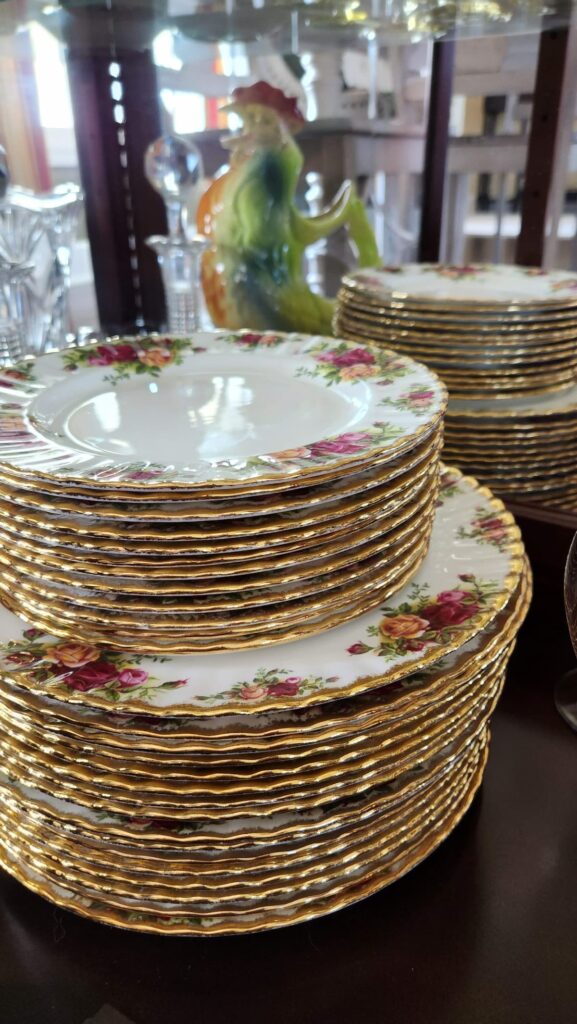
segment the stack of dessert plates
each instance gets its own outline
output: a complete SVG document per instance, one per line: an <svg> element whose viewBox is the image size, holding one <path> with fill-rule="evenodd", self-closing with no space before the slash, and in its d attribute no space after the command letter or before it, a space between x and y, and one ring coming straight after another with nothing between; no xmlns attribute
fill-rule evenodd
<svg viewBox="0 0 577 1024"><path fill-rule="evenodd" d="M81 626L65 640L28 625L6 608L0 611L0 863L16 879L57 904L103 922L154 933L198 935L244 933L303 921L345 906L391 883L425 858L447 836L466 811L483 777L491 713L501 690L506 666L530 597L530 575L516 525L501 503L474 481L449 470L442 476L429 552L412 582L378 607L327 631L282 645L191 656L150 656L145 634L128 649L94 646Z"/></svg>
<svg viewBox="0 0 577 1024"><path fill-rule="evenodd" d="M410 359L376 347L316 337L245 333L202 333L188 339L151 337L117 340L39 357L0 373L0 587L9 607L34 625L64 637L80 635L85 642L158 654L205 653L277 643L320 632L378 605L402 586L417 570L427 551L433 521L446 391L434 373Z"/></svg>
<svg viewBox="0 0 577 1024"><path fill-rule="evenodd" d="M421 360L436 370L447 385L452 399L494 399L504 403L525 396L571 388L577 377L577 277L566 272L497 265L448 266L439 264L415 264L374 270L361 270L346 276L338 300L335 327L340 336L377 342Z"/></svg>

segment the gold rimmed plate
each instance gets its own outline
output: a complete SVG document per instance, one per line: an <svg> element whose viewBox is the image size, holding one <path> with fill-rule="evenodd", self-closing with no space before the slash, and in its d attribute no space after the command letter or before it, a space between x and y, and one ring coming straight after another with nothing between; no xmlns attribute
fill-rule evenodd
<svg viewBox="0 0 577 1024"><path fill-rule="evenodd" d="M64 887L51 885L32 867L28 868L6 849L3 858L6 869L29 887L60 905L76 910L83 915L122 927L167 934L218 934L255 931L288 924L336 910L370 894L400 877L431 853L454 827L468 808L481 781L486 757L483 753L476 773L472 776L467 791L445 820L430 828L426 837L408 850L404 848L397 858L379 858L374 870L366 880L342 886L340 890L328 899L315 899L295 915L286 911L261 917L248 915L241 919L201 919L184 915L162 919L151 914L119 913L100 899L79 898Z"/></svg>
<svg viewBox="0 0 577 1024"><path fill-rule="evenodd" d="M288 545L293 541L306 540L341 529L355 518L361 522L381 507L394 507L395 500L401 503L434 471L439 459L440 438L428 457L396 486L385 484L346 498L284 514L226 519L197 525L183 520L163 520L159 511L155 520L125 517L108 519L105 515L81 515L56 509L39 508L22 500L15 502L10 495L0 494L0 517L13 521L29 531L35 530L40 534L49 530L49 538L76 537L81 541L98 543L99 538L128 539L136 546L142 541L158 541L183 545L189 541L191 551L240 549Z"/></svg>
<svg viewBox="0 0 577 1024"><path fill-rule="evenodd" d="M269 711L247 716L218 716L212 719L194 718L156 719L149 716L94 710L56 700L51 696L49 686L45 695L25 690L0 676L0 698L19 715L24 714L40 729L125 749L163 750L171 752L198 750L202 755L211 753L211 760L229 760L231 749L237 758L249 756L253 760L287 746L300 746L328 737L334 739L377 725L442 694L447 686L457 685L491 664L505 646L513 641L525 616L531 595L530 569L527 562L516 592L491 625L424 675L412 675L401 681L352 698L347 698L314 707L295 708L288 712ZM282 683L282 676L271 677L271 685Z"/></svg>
<svg viewBox="0 0 577 1024"><path fill-rule="evenodd" d="M577 325L564 330L546 330L527 332L523 330L505 332L493 331L477 332L471 325L459 332L446 325L442 328L425 323L415 327L408 322L395 323L386 317L376 317L365 312L348 307L341 307L334 316L334 332L346 338L349 332L368 343L379 344L394 348L401 344L414 344L417 349L438 348L445 351L450 348L460 351L466 356L472 356L478 351L488 350L493 353L495 358L505 358L508 353L515 352L536 358L540 355L553 352L558 348L569 352L574 348L577 335Z"/></svg>
<svg viewBox="0 0 577 1024"><path fill-rule="evenodd" d="M363 269L344 275L343 284L347 289L388 301L408 302L416 308L438 310L442 309L503 312L521 309L526 312L541 311L545 313L577 308L577 276L566 271L493 264L473 264L458 266L435 263L421 263L380 269Z"/></svg>
<svg viewBox="0 0 577 1024"><path fill-rule="evenodd" d="M486 491L455 473L445 473L428 557L407 591L399 593L386 609L366 614L309 642L267 652L261 648L255 665L254 652L209 658L148 660L142 649L142 640L136 637L126 657L88 646L87 661L73 667L59 661L57 637L44 636L40 629L30 629L8 610L0 610L0 639L3 643L3 673L13 675L17 684L45 693L48 680L54 697L94 707L118 707L124 710L164 715L232 713L313 704L362 691L399 678L454 651L491 622L516 589L525 563L518 529L504 507ZM420 637L387 637L385 619L400 614L399 604L408 605L418 618L426 606L438 604L438 595L450 590L460 593L465 613L457 628L424 628ZM140 684L124 690L119 681L119 673L130 666L144 673ZM274 667L277 677L294 679L290 694L261 682ZM501 520L499 536L488 536L478 524L483 515ZM92 659L105 664L106 671L88 671ZM352 647L361 653L353 658L347 651ZM50 649L55 649L55 661L51 661Z"/></svg>
<svg viewBox="0 0 577 1024"><path fill-rule="evenodd" d="M434 788L426 798L419 794L406 803L373 819L371 831L367 832L362 823L350 835L348 850L341 838L317 852L317 860L312 864L295 856L282 865L259 871L248 869L244 878L220 877L199 868L194 872L181 871L177 879L172 879L168 871L164 875L141 869L136 859L133 873L122 870L122 859L108 863L94 859L79 845L67 844L52 836L48 852L34 828L14 814L9 819L15 836L29 852L38 854L52 870L64 869L74 878L97 887L108 888L114 895L158 901L188 902L191 898L201 902L211 898L230 906L251 899L264 899L284 894L290 896L304 884L316 884L341 877L344 863L350 870L377 851L381 854L404 841L406 837L458 797L479 758L472 753L454 766L440 790Z"/></svg>
<svg viewBox="0 0 577 1024"><path fill-rule="evenodd" d="M384 750L374 749L373 755L348 765L340 773L336 764L316 777L314 772L286 780L278 779L278 788L272 780L232 785L166 780L163 788L154 781L135 776L132 781L123 773L93 772L32 748L14 738L0 740L4 771L14 776L25 787L35 787L46 791L56 798L73 801L97 812L101 810L129 818L192 822L211 820L216 823L243 817L268 818L272 815L320 808L334 801L359 794L388 782L459 740L470 741L484 729L501 692L505 675L501 672L495 678L479 685L469 698L460 698L448 718L441 716L421 728L399 732L394 744Z"/></svg>
<svg viewBox="0 0 577 1024"><path fill-rule="evenodd" d="M13 478L92 487L104 494L119 484L127 491L145 491L150 486L173 497L213 498L290 489L386 463L410 450L434 430L447 402L444 388L428 369L393 353L324 338L296 335L200 332L193 337L159 344L157 338L126 339L58 352L28 360L21 369L0 373L0 461ZM426 416L393 404L406 387L428 388L433 396ZM386 420L382 414L383 398L390 401ZM293 409L302 410L297 421Z"/></svg>
<svg viewBox="0 0 577 1024"><path fill-rule="evenodd" d="M273 555L264 570L242 573L243 579L238 579L234 570L228 575L215 572L213 577L195 577L193 567L167 579L149 575L145 562L140 573L110 576L106 570L92 565L90 572L76 572L72 565L66 570L64 561L56 569L45 562L41 548L28 560L25 549L20 549L17 541L7 547L1 557L8 570L17 570L30 576L30 580L52 584L66 595L90 598L100 591L109 592L115 601L121 593L145 594L149 600L158 600L162 595L194 593L204 596L213 593L227 597L241 590L248 604L255 591L268 590L284 585L301 583L309 577L323 577L336 570L345 568L376 552L384 552L404 537L417 530L430 517L437 493L436 481L432 481L430 487L425 488L403 508L391 515L376 518L370 530L351 531L349 546L343 549L338 545L333 545L324 556L320 542L320 555L313 549L305 549L304 557L295 558L279 571Z"/></svg>
<svg viewBox="0 0 577 1024"><path fill-rule="evenodd" d="M308 847L346 829L350 821L360 816L366 821L428 787L432 780L444 776L455 761L465 756L478 739L459 736L452 744L388 781L364 791L362 795L342 798L328 803L319 809L305 810L301 809L267 817L243 816L222 821L206 818L191 825L178 819L118 815L109 811L94 811L88 806L55 797L44 790L27 787L15 778L0 774L0 799L9 804L16 803L27 815L49 826L56 822L62 832L98 850L110 843L128 851L140 850L141 857L154 860L170 849L174 858L203 858L216 864L244 859L261 866L265 857L304 845Z"/></svg>

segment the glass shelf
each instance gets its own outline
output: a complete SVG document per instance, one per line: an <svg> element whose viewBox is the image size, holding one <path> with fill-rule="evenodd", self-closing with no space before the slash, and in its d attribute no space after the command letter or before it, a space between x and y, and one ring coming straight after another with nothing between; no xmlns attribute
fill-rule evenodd
<svg viewBox="0 0 577 1024"><path fill-rule="evenodd" d="M118 0L112 5L99 0L79 0L54 4L33 0L25 6L26 17L35 19L60 38L68 38L72 25L76 33L82 13L91 9L93 25L95 12L102 12L103 23L113 18L117 41L147 46L162 30L173 30L192 40L207 43L238 42L252 44L255 52L290 52L309 48L354 46L356 42L376 37L382 45L402 45L422 39L449 38L472 38L496 34L524 34L540 32L542 15L547 15L550 27L568 25L573 5L572 0L555 0L545 3L541 0L452 0L437 2L433 0L313 0L290 3L285 0ZM16 28L21 8L7 0L0 8L0 33ZM92 45L106 41L91 36Z"/></svg>

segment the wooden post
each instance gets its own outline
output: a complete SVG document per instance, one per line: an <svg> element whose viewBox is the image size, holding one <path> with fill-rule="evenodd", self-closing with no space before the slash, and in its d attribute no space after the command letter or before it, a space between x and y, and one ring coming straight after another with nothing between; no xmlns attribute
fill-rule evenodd
<svg viewBox="0 0 577 1024"><path fill-rule="evenodd" d="M423 177L423 194L418 259L423 262L435 262L439 260L442 226L444 193L449 137L449 121L453 79L455 44L453 40L442 40L434 42L433 51L431 79Z"/></svg>
<svg viewBox="0 0 577 1024"><path fill-rule="evenodd" d="M141 10L137 26L120 23L115 8L86 6L68 8L67 58L82 186L85 192L86 220L94 270L96 294L102 330L110 332L160 328L165 319L165 304L161 278L155 255L144 243L149 235L167 232L164 203L146 181L143 166L144 153L150 142L162 133L157 82L150 46L153 24L143 24Z"/></svg>
<svg viewBox="0 0 577 1024"><path fill-rule="evenodd" d="M528 266L541 266L543 261L549 202L553 177L555 149L557 142L564 81L566 69L569 30L565 28L548 28L545 16L540 39L530 134L527 155L521 213L521 228L516 249L516 264Z"/></svg>

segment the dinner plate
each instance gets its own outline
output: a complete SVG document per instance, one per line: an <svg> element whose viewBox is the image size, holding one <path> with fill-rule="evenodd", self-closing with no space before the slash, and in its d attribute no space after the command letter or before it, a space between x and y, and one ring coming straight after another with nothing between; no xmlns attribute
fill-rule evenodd
<svg viewBox="0 0 577 1024"><path fill-rule="evenodd" d="M350 735L383 723L442 695L447 687L461 684L481 669L491 665L504 647L513 640L526 613L531 594L531 577L526 563L518 587L507 604L490 625L439 663L399 681L353 697L284 711L271 711L242 715L217 715L211 718L179 716L173 719L127 713L122 710L99 710L59 700L52 696L24 689L0 675L0 699L18 714L25 713L31 723L48 734L70 735L88 744L96 742L125 751L127 744L136 757L138 750L192 755L196 751L202 759L210 754L211 763L228 763L232 752L238 763L255 762L271 753ZM279 676L270 676L270 685L278 685L284 680Z"/></svg>
<svg viewBox="0 0 577 1024"><path fill-rule="evenodd" d="M288 512L307 506L322 504L335 498L352 496L375 486L397 486L434 451L443 429L440 420L409 452L401 454L382 466L363 468L344 477L329 475L323 481L263 494L244 494L233 496L186 499L186 495L173 498L168 490L157 490L149 480L149 486L141 491L124 490L115 484L102 493L96 485L79 485L68 480L64 489L59 482L46 479L39 481L14 476L6 466L0 466L0 481L9 493L36 502L42 508L47 502L50 510L62 503L62 510L77 511L83 514L111 516L120 507L123 514L139 518L154 518L160 513L168 518L182 518L202 521L229 516L237 518Z"/></svg>
<svg viewBox="0 0 577 1024"><path fill-rule="evenodd" d="M272 815L321 807L343 798L360 794L395 778L459 740L472 740L486 726L502 690L504 678L502 674L475 689L470 701L461 700L449 717L432 723L421 732L403 731L391 749L375 752L374 757L349 766L349 771L333 772L319 780L304 776L293 786L290 781L268 792L268 784L228 787L224 785L188 783L178 786L167 782L164 789L135 778L130 785L123 775L117 778L110 773L89 773L80 768L76 770L52 753L46 754L16 740L0 740L4 771L18 779L23 785L44 790L63 800L72 801L91 808L96 813L111 813L130 818L187 822L222 821L261 816L267 819Z"/></svg>
<svg viewBox="0 0 577 1024"><path fill-rule="evenodd" d="M128 741L125 751L35 727L26 712L17 713L9 702L2 701L0 719L10 733L4 747L16 756L33 756L36 767L56 768L70 784L99 781L111 795L114 791L120 799L132 799L136 808L151 795L160 800L182 795L183 802L196 794L218 805L230 795L250 803L253 795L269 794L272 802L279 795L303 792L315 782L321 791L336 781L340 785L354 774L358 778L374 769L381 769L384 762L404 753L420 734L424 744L429 736L438 735L437 726L452 726L462 712L477 715L478 709L500 690L504 671L512 650L512 644L503 647L495 660L469 677L449 680L443 692L433 689L426 703L418 701L399 718L392 716L378 725L334 739L315 738L309 746L284 750L273 749L257 760L230 753L228 761L181 751L129 752Z"/></svg>
<svg viewBox="0 0 577 1024"><path fill-rule="evenodd" d="M374 817L425 790L433 779L441 778L480 738L460 735L445 747L384 782L373 786L356 796L346 796L317 807L296 809L268 815L241 815L220 820L209 816L194 822L175 819L116 814L108 809L98 810L72 799L62 799L45 790L25 785L22 780L0 773L0 801L48 828L55 828L73 841L77 838L86 846L99 851L115 846L144 862L154 862L169 852L174 861L202 860L208 869L214 866L217 871L223 862L233 876L244 863L260 868L269 863L276 865L303 848L315 848L318 843L331 843L358 820L369 823Z"/></svg>
<svg viewBox="0 0 577 1024"><path fill-rule="evenodd" d="M122 912L112 907L99 897L71 892L65 885L53 883L24 859L20 859L8 846L4 847L2 862L5 869L33 890L61 906L71 909L85 916L122 927L162 934L219 934L242 933L283 926L333 911L367 896L400 877L430 854L451 831L469 807L482 778L486 756L482 752L477 772L473 775L463 798L453 805L452 812L409 849L405 848L396 856L380 857L374 868L362 882L353 881L326 899L312 897L312 901L297 910L281 909L269 915L249 914L235 920L174 914L169 918L142 912Z"/></svg>
<svg viewBox="0 0 577 1024"><path fill-rule="evenodd" d="M348 847L343 851L342 840L318 853L312 865L295 858L285 864L284 871L247 871L244 880L197 870L193 873L183 873L174 882L167 872L157 877L139 868L138 862L123 871L123 856L110 865L92 859L77 842L73 850L53 837L49 846L40 841L33 827L19 816L9 816L10 831L4 833L12 844L16 840L52 877L64 873L66 882L103 891L111 902L123 907L126 901L146 901L161 914L174 911L172 904L198 905L199 909L209 902L216 902L222 911L231 913L251 909L256 904L282 899L290 904L298 892L311 885L333 885L377 855L383 857L412 837L456 800L473 771L475 760L470 756L457 764L444 780L442 789L433 786L425 798L421 795L373 820L370 834L363 827L350 835Z"/></svg>
<svg viewBox="0 0 577 1024"><path fill-rule="evenodd" d="M136 638L134 654L101 651L90 644L78 652L76 665L66 665L70 659L60 641L28 626L5 608L0 613L1 670L27 688L93 707L123 706L125 710L165 715L243 712L315 703L373 688L435 661L464 644L495 617L517 587L524 565L519 531L502 504L474 482L455 473L445 475L427 557L412 582L386 606L313 638L284 647L192 658L146 658L142 645L146 640ZM295 680L290 694L267 687L265 674L273 670L281 677ZM119 676L126 669L138 670L138 685L124 687ZM499 520L499 530L485 530L478 525L483 516ZM81 637L71 643L86 643Z"/></svg>

